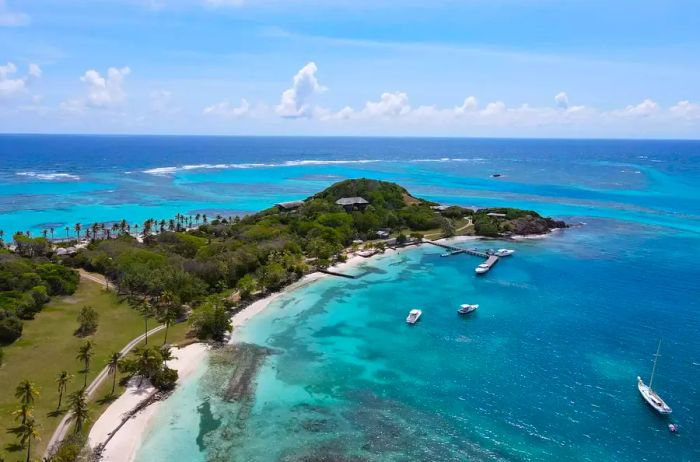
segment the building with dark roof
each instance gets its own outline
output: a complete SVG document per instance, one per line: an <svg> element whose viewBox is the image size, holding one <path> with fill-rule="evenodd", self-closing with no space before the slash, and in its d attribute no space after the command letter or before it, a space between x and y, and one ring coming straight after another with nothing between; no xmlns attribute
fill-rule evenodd
<svg viewBox="0 0 700 462"><path fill-rule="evenodd" d="M294 210L298 208L304 204L304 201L300 200L295 200L297 201L292 201L276 203L275 206L282 211L289 211Z"/></svg>
<svg viewBox="0 0 700 462"><path fill-rule="evenodd" d="M345 198L338 199L335 203L341 206L347 211L363 210L369 205L368 201L361 197L349 197Z"/></svg>

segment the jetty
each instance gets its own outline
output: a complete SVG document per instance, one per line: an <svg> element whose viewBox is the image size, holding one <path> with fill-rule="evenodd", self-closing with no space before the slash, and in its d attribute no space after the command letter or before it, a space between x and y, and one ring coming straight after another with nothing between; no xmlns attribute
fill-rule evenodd
<svg viewBox="0 0 700 462"><path fill-rule="evenodd" d="M475 249L467 249L448 245L429 240L424 240L423 242L431 244L445 249L450 251L446 253L450 255L450 256L464 253L475 256L488 259L491 256L485 252L480 251Z"/></svg>
<svg viewBox="0 0 700 462"><path fill-rule="evenodd" d="M468 249L449 245L429 240L424 240L423 242L431 244L435 246L440 247L449 251L442 256L451 256L461 254L466 254L476 256L487 260L476 267L475 271L478 274L483 274L487 272L499 261L499 257L488 251L486 252L475 249Z"/></svg>
<svg viewBox="0 0 700 462"><path fill-rule="evenodd" d="M484 269L485 270L481 272L477 271L478 274L484 273L489 271L499 260L500 257L494 255L490 255L485 262L478 266Z"/></svg>
<svg viewBox="0 0 700 462"><path fill-rule="evenodd" d="M350 279L357 279L357 276L348 274L345 274L326 269L322 268L318 268L318 271L322 273L334 276L347 278Z"/></svg>

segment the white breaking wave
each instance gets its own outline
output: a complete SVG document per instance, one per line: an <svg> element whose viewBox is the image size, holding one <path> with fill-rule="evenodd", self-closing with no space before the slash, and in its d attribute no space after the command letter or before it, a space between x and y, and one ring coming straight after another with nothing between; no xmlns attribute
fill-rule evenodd
<svg viewBox="0 0 700 462"><path fill-rule="evenodd" d="M31 172L17 172L16 175L40 179L41 180L50 180L48 181L57 180L80 180L80 177L76 175L65 173L40 173L29 171Z"/></svg>
<svg viewBox="0 0 700 462"><path fill-rule="evenodd" d="M228 169L243 169L284 167L307 166L334 165L361 164L378 163L383 162L387 163L408 162L479 162L485 160L481 158L437 158L435 159L382 160L378 159L338 160L317 160L313 159L305 160L295 160L278 163L245 163L223 164L199 164L176 166L161 167L144 170L143 173L160 176L165 176L173 174L180 171L215 169L221 170Z"/></svg>

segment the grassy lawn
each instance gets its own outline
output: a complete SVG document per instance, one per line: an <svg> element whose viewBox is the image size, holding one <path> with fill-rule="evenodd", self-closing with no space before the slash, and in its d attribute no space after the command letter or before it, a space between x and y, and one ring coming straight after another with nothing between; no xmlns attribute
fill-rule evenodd
<svg viewBox="0 0 700 462"><path fill-rule="evenodd" d="M33 444L35 457L40 457L51 435L62 416L49 416L51 412L56 410L58 396L54 379L59 371L66 370L75 376L68 388L67 394L77 390L83 385L82 366L75 358L79 347L85 340L74 336L73 332L78 326L76 319L79 310L85 305L91 305L99 314L99 325L95 334L89 337L95 344L95 352L88 378L88 384L104 366L111 353L120 350L131 340L143 332L143 318L126 304L119 302L114 294L106 292L97 283L82 280L74 296L56 298L39 313L34 320L25 321L22 337L14 343L3 348L5 355L4 362L0 369L0 455L11 461L21 456L22 452L9 453L6 446L15 442L14 436L6 432L6 428L16 425L11 413L18 408L14 393L15 388L22 379L30 379L39 389L40 395L35 404L33 415L41 427L39 431L41 440ZM170 328L168 341L172 343L183 340L187 325L181 324ZM98 401L111 391L111 380L106 380L95 396ZM160 332L149 339L149 343L162 344L164 333ZM93 416L97 416L106 405L95 402L92 406ZM149 329L157 325L155 320L149 320ZM118 385L117 394L122 391Z"/></svg>

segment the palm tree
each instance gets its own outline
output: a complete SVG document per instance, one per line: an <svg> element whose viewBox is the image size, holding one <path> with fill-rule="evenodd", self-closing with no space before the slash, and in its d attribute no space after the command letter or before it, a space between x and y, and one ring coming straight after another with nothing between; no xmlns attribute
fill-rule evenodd
<svg viewBox="0 0 700 462"><path fill-rule="evenodd" d="M152 308L148 300L144 299L141 306L141 311L143 315L144 319L145 330L144 332L145 336L145 340L144 344L147 345L148 343L148 318L152 313Z"/></svg>
<svg viewBox="0 0 700 462"><path fill-rule="evenodd" d="M140 377L138 387L140 387L144 378L147 377L152 377L155 372L162 366L162 359L158 357L154 349L145 346L143 347L139 347L135 352L136 369Z"/></svg>
<svg viewBox="0 0 700 462"><path fill-rule="evenodd" d="M203 214L202 216L202 220L204 224L207 224L208 223L208 219L206 214Z"/></svg>
<svg viewBox="0 0 700 462"><path fill-rule="evenodd" d="M26 446L27 449L25 462L30 462L31 444L32 440L39 439L38 429L39 425L35 421L33 418L31 418L21 425L19 429L18 436L20 439L20 443L22 446Z"/></svg>
<svg viewBox="0 0 700 462"><path fill-rule="evenodd" d="M46 238L47 238L48 233L48 229L43 229L42 232L43 237Z"/></svg>
<svg viewBox="0 0 700 462"><path fill-rule="evenodd" d="M51 241L54 241L54 233L55 229L52 227L49 228L49 229L51 236Z"/></svg>
<svg viewBox="0 0 700 462"><path fill-rule="evenodd" d="M80 432L84 423L87 421L89 415L88 412L87 397L84 389L80 389L70 395L70 401L71 415L70 419L75 421L75 432L76 434Z"/></svg>
<svg viewBox="0 0 700 462"><path fill-rule="evenodd" d="M5 232L2 230L0 230L0 247L1 249L4 245L4 236Z"/></svg>
<svg viewBox="0 0 700 462"><path fill-rule="evenodd" d="M198 212L195 216L195 222L198 226L199 222L201 216Z"/></svg>
<svg viewBox="0 0 700 462"><path fill-rule="evenodd" d="M80 239L80 232L82 228L81 224L80 223L76 223L74 227L74 230L76 231L77 237L78 242Z"/></svg>
<svg viewBox="0 0 700 462"><path fill-rule="evenodd" d="M84 377L84 389L87 385L87 376L90 369L90 362L94 354L94 344L88 339L80 348L76 359L83 362L84 366L84 371L83 369Z"/></svg>
<svg viewBox="0 0 700 462"><path fill-rule="evenodd" d="M73 376L63 369L57 376L56 381L58 389L59 397L57 409L58 410L61 408L62 398L67 388L68 383L73 380Z"/></svg>
<svg viewBox="0 0 700 462"><path fill-rule="evenodd" d="M117 373L119 361L122 355L118 352L114 352L110 357L107 363L108 371L113 377L113 384L111 392L111 395L114 395L115 390Z"/></svg>
<svg viewBox="0 0 700 462"><path fill-rule="evenodd" d="M70 227L69 226L65 226L65 229L64 227L66 234L66 239L70 239L69 238Z"/></svg>
<svg viewBox="0 0 700 462"><path fill-rule="evenodd" d="M163 321L165 321L165 332L163 344L164 346L167 342L167 339L169 327L171 323L175 320L175 310L173 309L176 302L176 297L171 291L165 290L161 295L160 299L161 305L164 309L163 316Z"/></svg>
<svg viewBox="0 0 700 462"><path fill-rule="evenodd" d="M22 426L26 423L29 412L34 404L35 398L39 396L39 392L35 384L26 379L25 378L16 388L15 397L20 400L21 407L20 414L22 417Z"/></svg>

